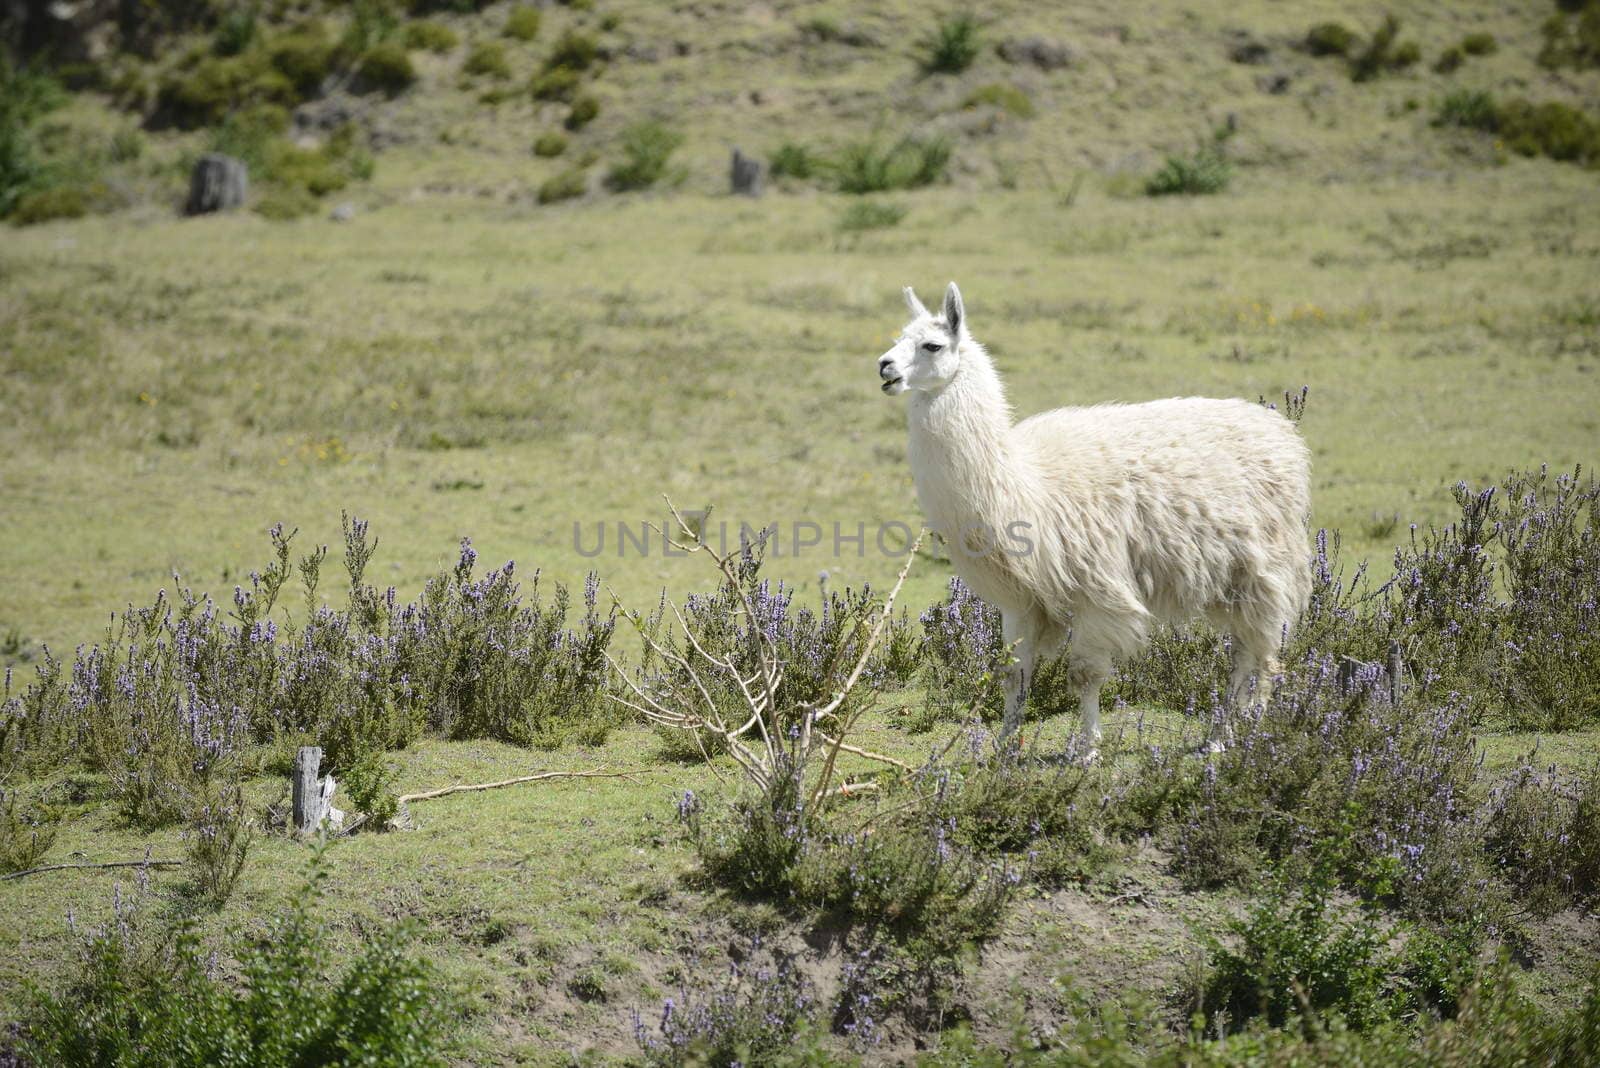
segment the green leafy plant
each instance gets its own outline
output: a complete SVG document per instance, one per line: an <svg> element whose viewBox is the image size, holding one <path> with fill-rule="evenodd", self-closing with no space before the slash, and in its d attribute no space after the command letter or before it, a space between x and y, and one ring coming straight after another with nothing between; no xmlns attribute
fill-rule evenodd
<svg viewBox="0 0 1600 1068"><path fill-rule="evenodd" d="M0 790L0 874L24 870L34 867L48 851L54 840L55 830L48 826L36 809L19 809L19 800L15 790Z"/></svg>
<svg viewBox="0 0 1600 1068"><path fill-rule="evenodd" d="M474 45L463 62L462 71L468 75L493 78L499 80L508 80L511 76L511 70L504 46L497 41L481 41Z"/></svg>
<svg viewBox="0 0 1600 1068"><path fill-rule="evenodd" d="M922 138L909 136L888 144L875 137L866 140L848 143L839 150L829 168L839 190L853 195L925 187L945 179L952 151L950 142L942 137Z"/></svg>
<svg viewBox="0 0 1600 1068"><path fill-rule="evenodd" d="M140 899L117 896L111 920L87 933L77 973L56 989L34 991L21 1041L21 1052L33 1063L73 1068L133 1068L150 1064L187 1068L237 1063L283 1068L313 1064L337 1068L442 1068L445 1018L434 970L407 951L405 927L379 932L346 970L334 973L328 928L314 917L322 874L319 854L305 883L262 939L236 948L242 982L237 986L214 974L197 930L184 926L169 934L151 928Z"/></svg>
<svg viewBox="0 0 1600 1068"><path fill-rule="evenodd" d="M633 191L645 189L657 184L670 175L669 166L672 155L683 143L683 134L657 121L647 120L634 124L623 131L620 143L623 159L609 169L606 176L607 185L615 191Z"/></svg>
<svg viewBox="0 0 1600 1068"><path fill-rule="evenodd" d="M394 787L399 775L399 768L387 760L383 752L370 748L348 763L344 770L342 784L357 812L376 830L386 829L398 814L399 802Z"/></svg>
<svg viewBox="0 0 1600 1068"><path fill-rule="evenodd" d="M1208 144L1189 156L1169 155L1161 168L1146 181L1144 191L1148 196L1182 195L1189 196L1214 194L1225 190L1232 176L1232 166L1217 147Z"/></svg>
<svg viewBox="0 0 1600 1068"><path fill-rule="evenodd" d="M974 13L962 12L941 19L931 35L923 41L923 71L932 74L957 74L969 68L977 58L981 50L980 24Z"/></svg>
<svg viewBox="0 0 1600 1068"><path fill-rule="evenodd" d="M367 50L361 57L356 71L360 84L370 89L381 91L390 96L398 95L416 82L418 75L405 47L396 42L382 42Z"/></svg>
<svg viewBox="0 0 1600 1068"><path fill-rule="evenodd" d="M1401 21L1393 15L1386 15L1378 29L1374 31L1365 48L1350 59L1350 72L1352 80L1356 82L1370 81L1387 72L1394 72L1415 64L1420 58L1420 48L1413 42L1398 42Z"/></svg>
<svg viewBox="0 0 1600 1068"><path fill-rule="evenodd" d="M449 26L437 21L425 19L408 22L404 27L402 39L406 47L413 49L441 54L450 52L459 45L459 36Z"/></svg>
<svg viewBox="0 0 1600 1068"><path fill-rule="evenodd" d="M823 167L823 161L805 145L790 141L786 141L778 146L771 154L769 160L769 173L774 177L787 177L802 180L811 178L819 173Z"/></svg>
<svg viewBox="0 0 1600 1068"><path fill-rule="evenodd" d="M594 120L600 114L600 105L598 99L592 95L586 93L578 96L573 100L563 124L567 130L575 132L582 129Z"/></svg>
<svg viewBox="0 0 1600 1068"><path fill-rule="evenodd" d="M552 177L541 184L537 192L537 199L540 204L549 204L584 196L588 190L588 174L583 168L570 168Z"/></svg>
<svg viewBox="0 0 1600 1068"><path fill-rule="evenodd" d="M1307 32L1304 42L1305 49L1313 56L1348 56L1358 41L1357 35L1341 23L1335 22L1326 22L1315 25Z"/></svg>
<svg viewBox="0 0 1600 1068"><path fill-rule="evenodd" d="M558 131L548 131L540 136L534 143L533 148L534 154L542 158L552 158L562 155L568 147L568 139Z"/></svg>
<svg viewBox="0 0 1600 1068"><path fill-rule="evenodd" d="M502 31L505 36L522 41L531 41L537 37L541 26L541 15L538 8L528 4L520 4L513 7L508 14Z"/></svg>

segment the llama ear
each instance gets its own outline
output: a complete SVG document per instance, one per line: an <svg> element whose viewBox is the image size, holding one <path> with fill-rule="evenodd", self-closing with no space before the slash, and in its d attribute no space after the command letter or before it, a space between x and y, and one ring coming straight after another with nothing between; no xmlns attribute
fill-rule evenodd
<svg viewBox="0 0 1600 1068"><path fill-rule="evenodd" d="M951 336L960 336L964 323L964 311L961 294L956 284L953 280L949 284L944 297L943 311Z"/></svg>
<svg viewBox="0 0 1600 1068"><path fill-rule="evenodd" d="M912 287L908 286L903 288L903 295L909 311L915 317L920 317L928 315L927 310L914 292Z"/></svg>

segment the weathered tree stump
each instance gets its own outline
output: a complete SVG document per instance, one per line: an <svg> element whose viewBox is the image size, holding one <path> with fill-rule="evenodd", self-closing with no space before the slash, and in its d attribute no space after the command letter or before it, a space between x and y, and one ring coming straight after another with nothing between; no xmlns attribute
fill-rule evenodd
<svg viewBox="0 0 1600 1068"><path fill-rule="evenodd" d="M248 174L246 165L241 160L218 153L210 153L201 157L196 163L192 172L189 192L184 213L191 216L239 208L243 206L248 188Z"/></svg>
<svg viewBox="0 0 1600 1068"><path fill-rule="evenodd" d="M337 784L332 775L319 779L318 773L322 756L321 747L307 746L298 748L293 766L291 819L293 834L304 837L316 834L325 822L336 829L343 824L344 813L332 807L332 798Z"/></svg>
<svg viewBox="0 0 1600 1068"><path fill-rule="evenodd" d="M734 194L756 197L761 195L765 168L760 160L745 156L740 149L736 148L732 152L730 172L731 189Z"/></svg>

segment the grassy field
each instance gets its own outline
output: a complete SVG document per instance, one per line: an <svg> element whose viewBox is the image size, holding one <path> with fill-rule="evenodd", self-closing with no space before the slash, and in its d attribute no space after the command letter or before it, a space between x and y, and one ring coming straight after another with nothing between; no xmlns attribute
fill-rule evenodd
<svg viewBox="0 0 1600 1068"><path fill-rule="evenodd" d="M1132 13L1113 3L986 6L987 42L1041 35L1069 44L1073 62L1054 72L983 56L958 77L918 75L924 18L909 4L660 5L618 0L590 13L547 7L540 43L511 55L519 81L564 27L598 27L614 58L594 84L603 111L572 148L606 155L629 122L665 116L687 135L672 188L538 206L532 190L569 164L528 153L562 112L521 98L489 107L457 69L472 42L496 38L505 6L445 19L465 40L450 56L419 55L420 87L393 101L361 103L363 120L390 136L372 180L343 192L354 218L172 217L182 169L204 134L161 134L124 174L137 203L115 214L3 231L0 253L0 661L26 686L45 644L58 655L102 637L109 613L181 582L223 600L268 558L267 527L300 528L299 548L339 541L341 511L368 519L381 544L367 581L413 598L470 537L485 565L508 560L576 589L592 569L629 610L713 585L703 563L617 550L616 527L665 520L662 494L738 525L818 523L824 544L767 564L801 592L891 582L898 562L872 552L871 531L890 520L918 526L900 404L880 395L874 362L904 321L899 287L961 283L973 333L995 357L1019 416L1062 405L1189 395L1277 398L1308 385L1316 525L1341 531L1347 558L1383 567L1409 529L1453 516L1452 483L1492 484L1511 469L1600 463L1600 207L1594 170L1511 155L1485 135L1430 126L1436 100L1457 84L1596 106L1600 74L1536 69L1539 17L1489 4L1392 6L1428 59L1470 30L1494 32L1500 47L1448 79L1422 66L1365 86L1289 46L1313 23L1338 16L1366 32L1387 7L1206 4ZM415 831L344 838L327 851L328 909L340 958L398 919L412 919L461 1016L452 1054L462 1064L607 1062L637 1054L629 1011L652 1015L690 972L759 933L838 984L845 940L709 886L671 813L681 791L728 792L705 766L665 760L655 733L634 723L600 746L535 752L493 742L428 739L396 755L402 791L600 765L624 778L546 783L419 804ZM1076 887L1029 890L993 940L963 958L974 1031L996 1043L1061 1019L1073 984L1098 999L1154 990L1174 1024L1186 1010L1172 999L1204 952L1200 935L1244 910L1240 889L1186 891L1149 841ZM729 146L770 152L781 138L820 146L912 130L944 132L957 147L947 183L870 198L905 209L899 224L859 233L840 225L854 197L783 181L757 201L723 195ZM12 1018L30 981L59 977L73 953L67 918L105 917L115 874L60 872L0 885L0 1020ZM180 828L144 831L125 824L92 778L68 771L27 785L65 813L47 861L180 855ZM1571 909L1530 928L1530 989L1543 1004L1570 1006L1600 951L1595 917ZM300 876L304 846L263 832L227 908L201 919L206 937L259 928ZM1140 184L1168 152L1186 152L1231 114L1233 181L1221 196L1146 198ZM1575 772L1600 757L1600 727L1554 735L1484 733L1485 784L1528 755ZM912 761L936 742L900 729L893 706L921 699L913 690L868 721L863 745ZM53 119L74 136L102 136L129 121L86 96ZM1034 118L963 106L973 89L1000 81L1025 90ZM1131 707L1110 722L1147 742L1179 729L1179 716ZM947 562L917 565L902 600L914 614L943 593ZM181 872L157 872L151 909L168 920L184 911ZM870 532L866 554L832 552L832 524ZM1229 61L1238 30L1269 46L1263 65ZM281 775L248 780L252 807L281 800ZM1062 743L1073 725L1056 719L1034 744ZM910 1031L892 1035L890 1059L912 1055ZM1284 94L1257 88L1273 72L1290 78Z"/></svg>
<svg viewBox="0 0 1600 1068"><path fill-rule="evenodd" d="M1034 192L917 193L900 228L841 245L831 228L840 205L828 197L775 197L756 204L690 195L539 211L450 200L395 205L338 226L318 221L279 226L249 217L151 224L118 218L15 232L0 251L6 378L0 626L61 649L96 636L108 607L146 597L176 569L197 587L222 591L265 557L264 527L278 520L327 542L343 508L374 521L386 580L409 594L469 535L487 560L514 558L572 585L592 566L634 608L686 583L678 561L616 557L615 524L661 519L663 492L685 506L715 505L732 524L919 522L905 465L903 413L876 391L873 363L901 322L898 286L963 282L975 332L994 352L1021 415L1061 404L1193 394L1256 397L1311 386L1305 431L1315 455L1315 523L1340 530L1356 554L1383 557L1411 523L1441 519L1453 481L1489 482L1511 467L1592 461L1598 440L1592 234L1600 228L1589 175L1531 163L1453 176L1447 185L1271 186L1200 201L1118 200L1089 191L1069 210ZM832 557L831 542L776 572L809 587L824 568L840 583L887 580L893 561ZM610 526L606 554L589 561L574 549L573 524ZM943 577L921 570L910 603L929 602Z"/></svg>

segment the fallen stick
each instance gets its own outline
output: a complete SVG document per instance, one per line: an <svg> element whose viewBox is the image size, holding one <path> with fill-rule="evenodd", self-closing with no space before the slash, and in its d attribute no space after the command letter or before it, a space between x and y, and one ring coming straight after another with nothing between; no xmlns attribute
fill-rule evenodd
<svg viewBox="0 0 1600 1068"><path fill-rule="evenodd" d="M173 859L148 859L147 860L92 863L66 863L46 865L0 876L0 881L6 881L46 872L71 869L103 869L133 867L161 867L182 865L184 861Z"/></svg>
<svg viewBox="0 0 1600 1068"><path fill-rule="evenodd" d="M437 798L457 793L481 791L535 781L557 778L617 777L632 778L630 773L605 771L605 765L590 771L571 772L563 771L551 771L494 782L478 784L458 785L399 796L398 801L401 806L410 802Z"/></svg>

